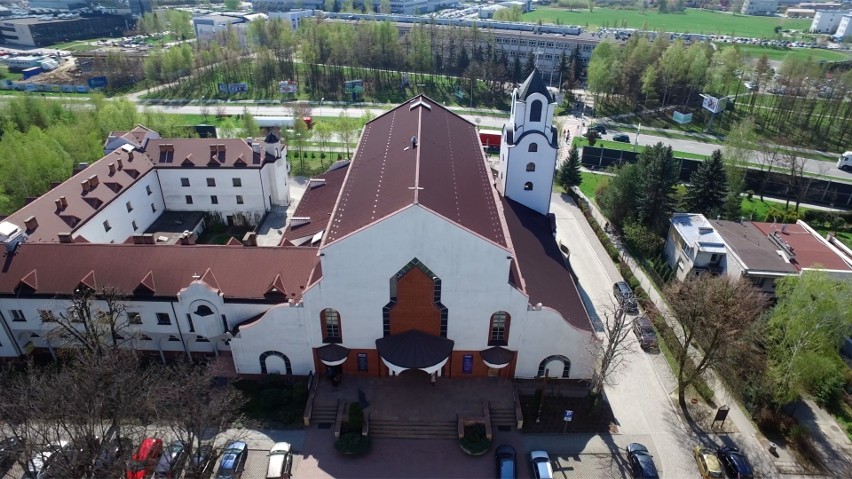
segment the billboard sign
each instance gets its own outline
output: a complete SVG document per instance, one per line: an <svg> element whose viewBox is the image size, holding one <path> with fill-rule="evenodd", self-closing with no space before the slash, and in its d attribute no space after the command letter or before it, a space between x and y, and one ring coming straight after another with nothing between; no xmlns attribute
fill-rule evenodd
<svg viewBox="0 0 852 479"><path fill-rule="evenodd" d="M344 85L344 89L346 93L359 93L357 94L363 93L364 89L363 82L362 78L357 80L353 80L345 81Z"/></svg>
<svg viewBox="0 0 852 479"><path fill-rule="evenodd" d="M248 87L247 83L241 82L239 83L219 83L218 86L219 91L226 94L244 93L248 93Z"/></svg>
<svg viewBox="0 0 852 479"><path fill-rule="evenodd" d="M693 114L691 113L682 113L674 110L673 117L674 121L680 124L687 124L691 122Z"/></svg>
<svg viewBox="0 0 852 479"><path fill-rule="evenodd" d="M723 111L727 102L727 98L717 98L713 96L705 94L700 95L704 98L702 106L707 110L714 114L721 113L719 112Z"/></svg>
<svg viewBox="0 0 852 479"><path fill-rule="evenodd" d="M98 76L87 79L88 86L93 89L96 88L102 88L107 86L108 82L107 78L104 76Z"/></svg>
<svg viewBox="0 0 852 479"><path fill-rule="evenodd" d="M290 80L286 80L278 82L278 89L281 94L296 94L298 90L297 82Z"/></svg>

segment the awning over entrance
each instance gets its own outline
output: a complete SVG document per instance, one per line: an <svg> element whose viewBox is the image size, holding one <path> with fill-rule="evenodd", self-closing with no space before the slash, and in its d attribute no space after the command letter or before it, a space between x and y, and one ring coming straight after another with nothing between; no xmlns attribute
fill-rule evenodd
<svg viewBox="0 0 852 479"><path fill-rule="evenodd" d="M496 346L479 352L481 357L482 357L483 361L489 368L496 369L500 369L506 367L511 362L514 357L515 353L505 348Z"/></svg>
<svg viewBox="0 0 852 479"><path fill-rule="evenodd" d="M317 354L321 362L327 366L336 366L342 364L347 358L350 350L338 344L328 344L317 349Z"/></svg>
<svg viewBox="0 0 852 479"><path fill-rule="evenodd" d="M447 361L453 349L454 341L415 330L410 330L402 333L381 338L376 340L377 349L383 361L393 374L398 374L408 369L419 369L431 374L438 371Z"/></svg>

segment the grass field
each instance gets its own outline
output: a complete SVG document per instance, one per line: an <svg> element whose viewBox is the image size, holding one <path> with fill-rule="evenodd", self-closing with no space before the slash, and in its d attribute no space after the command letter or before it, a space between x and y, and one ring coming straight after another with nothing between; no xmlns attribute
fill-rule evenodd
<svg viewBox="0 0 852 479"><path fill-rule="evenodd" d="M803 19L789 19L738 15L694 9L688 9L683 14L661 14L655 9L647 9L644 14L639 10L623 10L608 8L596 8L590 13L588 9L572 10L540 7L522 16L523 21L541 21L547 23L556 23L594 27L623 27L688 33L718 34L759 38L775 37L774 28L780 26L785 29L806 30L810 27L811 20Z"/></svg>
<svg viewBox="0 0 852 479"><path fill-rule="evenodd" d="M822 49L796 49L772 47L766 47L751 45L739 45L739 51L744 54L758 59L761 55L765 54L769 60L783 61L786 57L798 57L804 59L811 58L816 61L840 61L849 60L850 56L846 53L837 51ZM726 44L718 44L720 48Z"/></svg>
<svg viewBox="0 0 852 479"><path fill-rule="evenodd" d="M639 145L634 147L634 145L627 143L604 140L597 140L594 146L614 149L618 150L642 152L645 148L645 146ZM709 156L679 151L673 151L674 156L680 158L703 160L707 159ZM572 145L576 146L578 149L588 145L588 140L584 137L577 136L572 141Z"/></svg>

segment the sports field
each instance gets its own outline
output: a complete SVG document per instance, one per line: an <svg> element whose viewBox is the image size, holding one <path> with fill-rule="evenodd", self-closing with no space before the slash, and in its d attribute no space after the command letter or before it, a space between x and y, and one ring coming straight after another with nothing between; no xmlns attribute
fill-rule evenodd
<svg viewBox="0 0 852 479"><path fill-rule="evenodd" d="M592 13L588 9L568 10L563 8L539 7L536 10L523 15L521 20L531 22L541 20L545 23L557 23L593 27L623 27L632 28L703 34L715 34L761 38L771 38L775 36L774 29L778 25L784 29L807 30L811 24L811 20L762 17L740 15L696 9L688 9L683 13L660 14L656 9L647 9L644 14L639 10L626 10L595 7Z"/></svg>
<svg viewBox="0 0 852 479"><path fill-rule="evenodd" d="M799 57L805 59L810 56L815 61L825 60L826 61L840 61L849 60L850 56L843 52L821 49L808 49L802 48L792 49L788 48L766 47L750 45L739 45L740 52L753 58L757 58L766 53L768 60L773 60L782 61L789 56ZM726 44L719 44L720 48Z"/></svg>

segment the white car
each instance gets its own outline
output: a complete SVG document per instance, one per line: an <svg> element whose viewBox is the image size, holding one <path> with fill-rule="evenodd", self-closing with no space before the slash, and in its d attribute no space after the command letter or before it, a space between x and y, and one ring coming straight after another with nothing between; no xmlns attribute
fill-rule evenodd
<svg viewBox="0 0 852 479"><path fill-rule="evenodd" d="M55 454L60 452L68 446L68 441L62 440L55 444L46 445L42 451L35 453L31 459L27 462L26 467L25 477L31 479L41 479L42 477L46 477L46 471L50 458Z"/></svg>
<svg viewBox="0 0 852 479"><path fill-rule="evenodd" d="M548 453L545 451L538 450L530 452L530 460L534 476L537 479L553 479L553 472Z"/></svg>
<svg viewBox="0 0 852 479"><path fill-rule="evenodd" d="M291 444L286 442L278 442L272 446L268 455L269 459L266 476L267 479L274 479L289 478L291 473L292 467L293 457Z"/></svg>

